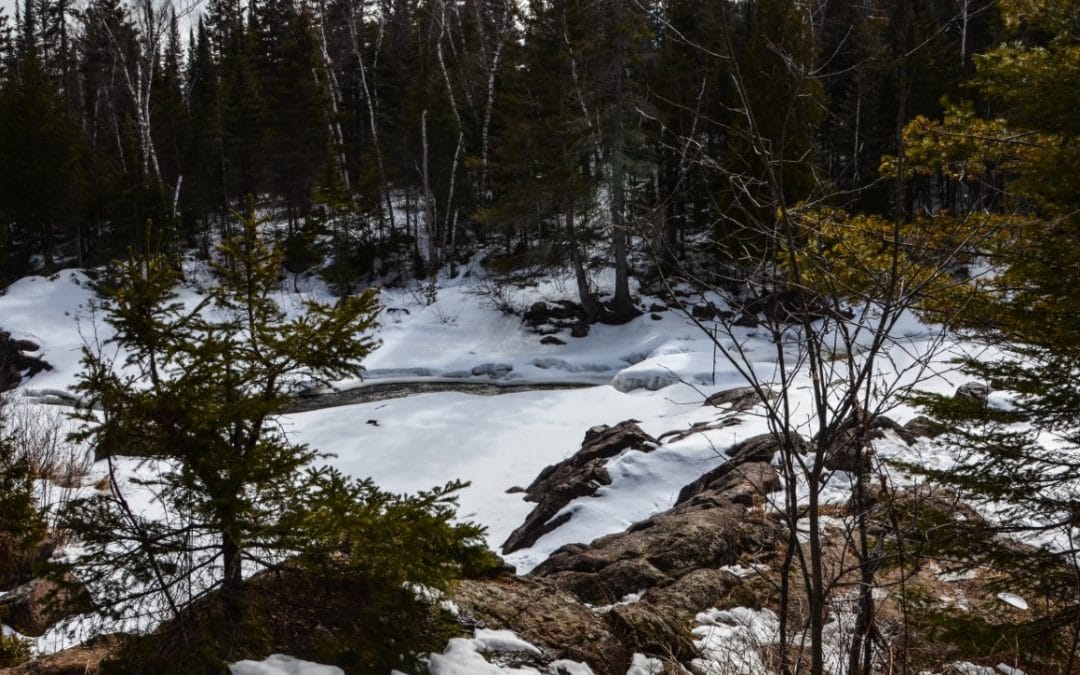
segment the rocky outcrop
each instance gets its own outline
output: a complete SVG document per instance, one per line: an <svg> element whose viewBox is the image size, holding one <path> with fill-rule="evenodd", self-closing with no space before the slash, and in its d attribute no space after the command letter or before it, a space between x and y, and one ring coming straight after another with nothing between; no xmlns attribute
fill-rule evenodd
<svg viewBox="0 0 1080 675"><path fill-rule="evenodd" d="M656 440L641 430L635 420L627 420L613 427L604 425L592 428L586 434L580 450L568 459L558 464L546 467L525 491L525 500L538 503L522 525L511 534L501 548L505 554L533 545L539 538L568 521L573 516L568 513L554 518L561 509L574 499L594 494L599 487L612 483L606 468L607 461L628 449L648 452L659 445Z"/></svg>
<svg viewBox="0 0 1080 675"><path fill-rule="evenodd" d="M42 358L28 355L24 352L39 352L40 346L32 341L23 339L13 339L8 331L0 330L0 391L10 390L18 386L24 377L31 377L42 371L52 370L52 366Z"/></svg>
<svg viewBox="0 0 1080 675"><path fill-rule="evenodd" d="M557 657L586 661L597 675L624 674L634 653L662 654L685 663L695 656L691 627L697 613L711 607L726 606L743 581L722 567L772 553L783 538L780 525L752 507L781 486L778 474L769 462L780 444L770 435L752 438L729 449L729 461L683 489L675 506L617 533L599 538L588 544L571 544L560 548L526 577L507 576L494 581L463 581L452 595L467 620L486 627L509 629ZM602 463L625 450L654 442L631 420L616 426L590 429L579 453L565 462L546 469L526 491L533 498L582 493L581 486L607 475Z"/></svg>
<svg viewBox="0 0 1080 675"><path fill-rule="evenodd" d="M782 438L772 434L762 434L750 438L734 445L725 452L729 460L703 475L680 491L676 504L681 504L703 493L722 493L724 498L748 507L755 493L759 496L779 489L779 480L775 472L769 464L782 447ZM793 440L796 452L805 453L808 448L806 441L797 435ZM763 463L768 469L756 466Z"/></svg>
<svg viewBox="0 0 1080 675"><path fill-rule="evenodd" d="M712 481L702 484L693 492L681 495L682 501L671 509L635 524L623 532L602 537L587 545L577 544L561 547L531 573L549 580L587 602L602 604L616 602L629 594L668 584L695 570L730 565L748 551L771 550L777 541L778 529L764 518L748 518L745 503L747 493L762 496L779 488L779 480L772 466L763 462L748 462Z"/></svg>

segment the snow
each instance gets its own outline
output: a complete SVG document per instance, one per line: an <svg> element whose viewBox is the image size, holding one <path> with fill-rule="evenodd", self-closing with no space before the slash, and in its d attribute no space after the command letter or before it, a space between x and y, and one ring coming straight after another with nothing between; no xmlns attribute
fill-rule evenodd
<svg viewBox="0 0 1080 675"><path fill-rule="evenodd" d="M337 667L321 665L301 660L285 655L275 654L262 661L245 660L229 665L230 675L344 675L344 671Z"/></svg>
<svg viewBox="0 0 1080 675"><path fill-rule="evenodd" d="M517 637L512 631L504 630L476 629L474 640L483 651L492 652L526 652L536 654L542 653L537 647Z"/></svg>
<svg viewBox="0 0 1080 675"><path fill-rule="evenodd" d="M996 597L1003 602L1016 608L1022 610L1028 610L1029 606L1025 599L1018 595L1008 592L999 592Z"/></svg>
<svg viewBox="0 0 1080 675"><path fill-rule="evenodd" d="M1025 672L1017 668L1001 663L994 667L976 665L969 662L952 662L945 671L957 675L1026 675ZM920 675L931 675L925 672Z"/></svg>
<svg viewBox="0 0 1080 675"><path fill-rule="evenodd" d="M739 607L726 610L712 609L697 615L698 626L692 630L697 639L695 643L702 655L691 662L704 675L731 675L738 673L745 675L771 675L771 671L761 658L763 648L776 642L779 634L779 620L775 613L768 609L760 610Z"/></svg>
<svg viewBox="0 0 1080 675"><path fill-rule="evenodd" d="M663 664L660 659L649 657L639 653L635 653L632 658L631 666L628 670L626 675L662 675L664 668Z"/></svg>
<svg viewBox="0 0 1080 675"><path fill-rule="evenodd" d="M471 484L460 493L459 518L486 526L488 543L495 551L535 506L508 488L528 485L543 468L575 454L587 428L634 418L652 436L715 420L725 412L701 406L707 394L746 384L742 375L721 357L715 361L713 341L687 318L672 310L656 322L646 315L620 326L595 325L587 338L573 339L563 331L564 346L545 345L514 316L504 315L483 299L483 272L475 267L469 276L441 280L432 305L418 289L382 289L381 347L367 358L365 379L335 383L338 390L392 381L459 381L507 384L573 383L590 386L576 389L520 391L493 396L449 392L424 394L287 415L280 420L292 439L333 455L327 460L348 475L373 478L378 485L394 492L416 492L459 478ZM531 547L507 556L521 573L529 571L563 544L592 541L670 507L683 486L725 461L724 451L740 441L769 430L759 410L740 414L738 425L694 434L646 453L627 450L607 464L612 483L564 507L572 518ZM34 402L50 391L73 392L82 344L105 341L110 331L86 306L93 296L85 273L65 272L52 278L29 277L16 282L0 298L0 328L42 344L41 354L56 368L24 383L16 393ZM920 357L942 346L940 333L907 315L895 328L889 356L878 376L883 389L900 390L913 385L948 394L960 383L951 379L951 361L961 351L949 344L926 366ZM766 638L776 621L766 613L708 614L696 631L704 650L744 660L748 673L760 665L746 645ZM432 673L518 673L532 670L498 670L483 657L500 638L480 632L475 638L452 641L444 653L431 656ZM767 383L779 377L777 346L753 329L739 329L721 342L748 355L753 373ZM931 468L947 468L955 461L948 449L932 443L910 447L892 437L877 443L879 457L917 462ZM519 307L570 296L568 280L554 278L530 288L508 288L509 298ZM294 312L305 298L331 299L324 283L310 279L288 279L278 300ZM809 379L799 372L794 375L790 396L794 417L810 435L814 419ZM193 307L198 301L206 273L190 260L179 300ZM124 485L161 470L154 463L120 459L116 464ZM822 503L846 503L851 476L837 472L824 488ZM37 641L38 651L49 652L73 643L56 629ZM128 496L137 511L151 513L158 507L150 495L132 487ZM289 664L262 662L241 673L278 673ZM901 405L889 414L901 424L918 413ZM635 675L654 667L642 656ZM790 358L798 345L783 343ZM1006 405L1008 400L995 395L995 404ZM104 475L100 464L92 475Z"/></svg>

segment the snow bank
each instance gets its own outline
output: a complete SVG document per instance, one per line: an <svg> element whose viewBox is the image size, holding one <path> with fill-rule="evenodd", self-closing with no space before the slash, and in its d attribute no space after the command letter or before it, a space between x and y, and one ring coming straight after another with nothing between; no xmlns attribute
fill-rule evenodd
<svg viewBox="0 0 1080 675"><path fill-rule="evenodd" d="M344 675L344 671L336 667L316 664L285 655L275 654L262 661L245 660L229 665L230 675Z"/></svg>

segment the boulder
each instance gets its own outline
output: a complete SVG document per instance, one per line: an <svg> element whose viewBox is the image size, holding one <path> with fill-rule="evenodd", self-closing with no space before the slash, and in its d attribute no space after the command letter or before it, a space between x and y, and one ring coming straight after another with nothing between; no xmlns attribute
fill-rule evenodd
<svg viewBox="0 0 1080 675"><path fill-rule="evenodd" d="M505 577L491 581L462 581L453 590L451 596L465 621L481 627L512 630L521 638L560 658L586 662L597 675L623 674L631 656L611 632L603 615L595 612L578 599L544 580L530 577Z"/></svg>
<svg viewBox="0 0 1080 675"><path fill-rule="evenodd" d="M6 671L7 675L95 675L102 672L104 663L117 653L125 642L125 636L117 634L109 634L92 638L83 644L42 657Z"/></svg>
<svg viewBox="0 0 1080 675"><path fill-rule="evenodd" d="M8 331L0 330L0 391L13 389L19 385L22 379L31 377L42 371L52 370L53 366L42 358L28 355L24 352L37 352L41 348L37 343L23 339L13 339Z"/></svg>
<svg viewBox="0 0 1080 675"><path fill-rule="evenodd" d="M954 399L969 401L985 405L992 390L990 386L984 383L972 381L959 386L954 394Z"/></svg>
<svg viewBox="0 0 1080 675"><path fill-rule="evenodd" d="M546 467L524 491L526 500L536 502L537 506L527 517L524 524L511 533L502 548L504 554L531 546L544 535L562 525L573 516L569 513L553 518L562 508L576 498L594 494L600 486L611 484L606 468L607 460L629 449L648 452L658 446L658 442L639 428L635 420L627 420L613 427L603 425L587 430L580 450L571 457L558 464Z"/></svg>
<svg viewBox="0 0 1080 675"><path fill-rule="evenodd" d="M917 441L916 437L889 417L882 415L868 416L860 411L842 425L836 432L825 455L824 462L825 467L834 471L858 472L870 469L872 461L872 441L883 438L886 431L891 431L897 435L908 445L914 445Z"/></svg>
<svg viewBox="0 0 1080 675"><path fill-rule="evenodd" d="M45 579L35 579L12 590L0 598L0 615L6 624L23 635L34 637L41 636L53 625L86 609L87 599L85 590L79 581L69 573L60 581Z"/></svg>
<svg viewBox="0 0 1080 675"><path fill-rule="evenodd" d="M57 538L50 534L37 543L24 550L14 551L7 548L4 541L0 541L0 589L12 588L33 580L35 566L50 560L58 544Z"/></svg>
<svg viewBox="0 0 1080 675"><path fill-rule="evenodd" d="M583 338L588 336L590 329L588 324L584 322L577 322L572 325L571 330L571 337L576 338Z"/></svg>
<svg viewBox="0 0 1080 675"><path fill-rule="evenodd" d="M545 324L564 325L568 322L575 322L585 317L581 306L569 300L561 300L555 303L540 301L532 304L525 312L522 321L534 327Z"/></svg>
<svg viewBox="0 0 1080 675"><path fill-rule="evenodd" d="M945 433L947 429L944 425L926 416L917 416L905 424L903 427L907 434L914 439L923 438L933 439Z"/></svg>
<svg viewBox="0 0 1080 675"><path fill-rule="evenodd" d="M762 402L757 390L753 387L745 386L728 389L712 394L705 399L703 406L726 407L734 411L745 412ZM763 390L768 401L775 397L770 389Z"/></svg>
<svg viewBox="0 0 1080 675"><path fill-rule="evenodd" d="M547 335L540 340L541 344L548 345L553 345L558 346L567 344L564 341L553 335Z"/></svg>

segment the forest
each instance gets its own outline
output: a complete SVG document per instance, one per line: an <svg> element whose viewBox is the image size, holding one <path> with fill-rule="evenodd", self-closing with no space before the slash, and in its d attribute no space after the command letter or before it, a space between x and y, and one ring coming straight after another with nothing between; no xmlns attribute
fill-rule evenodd
<svg viewBox="0 0 1080 675"><path fill-rule="evenodd" d="M630 239L662 258L677 258L702 241L741 239L772 207L766 163L780 168L785 203L815 202L889 218L995 208L1001 177L992 168L977 180L935 175L908 177L900 192L879 170L883 155L898 155L903 127L921 116L934 120L958 106L992 117L993 102L970 85L978 54L1007 38L1046 41L1044 32L1024 26L1007 29L996 4L988 1L832 2L559 1L522 3L495 0L256 2L216 1L195 8L160 0L87 2L29 0L2 21L0 231L7 282L28 272L105 263L142 239L151 220L173 247L204 247L250 194L284 214L290 268L305 269L330 248L335 279L361 278L391 264L416 277L466 254L478 242L495 242L509 255L531 251L563 264L585 247L604 241L617 268L624 269ZM752 136L768 142L768 158L756 150ZM752 129L740 110L755 109ZM629 310L623 293L616 314Z"/></svg>

